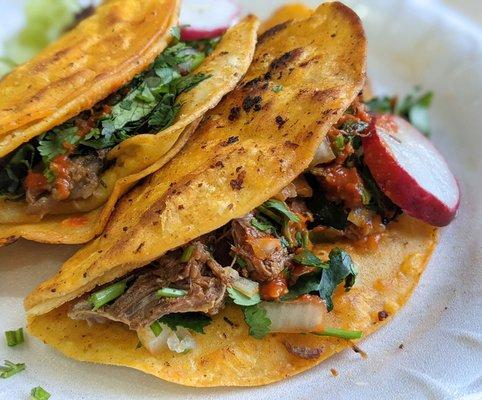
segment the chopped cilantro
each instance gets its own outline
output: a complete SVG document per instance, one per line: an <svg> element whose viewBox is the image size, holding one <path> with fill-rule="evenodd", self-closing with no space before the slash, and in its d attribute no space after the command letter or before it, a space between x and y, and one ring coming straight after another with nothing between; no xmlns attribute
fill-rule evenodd
<svg viewBox="0 0 482 400"><path fill-rule="evenodd" d="M336 247L329 253L329 268L323 271L319 286L319 295L325 302L327 306L327 310L331 311L333 308L332 296L335 289L341 282L345 281L345 287L347 291L352 287L355 282L355 278L358 272L349 254L345 251Z"/></svg>
<svg viewBox="0 0 482 400"><path fill-rule="evenodd" d="M310 266L318 268L322 268L325 269L329 267L328 263L325 263L320 260L316 255L309 250L307 249L303 249L302 251L294 256L293 259L296 263L303 265Z"/></svg>
<svg viewBox="0 0 482 400"><path fill-rule="evenodd" d="M251 305L253 306L244 307L243 309L244 317L245 321L249 327L249 334L255 338L260 339L266 336L269 332L271 324L271 320L267 316L267 311L263 308L258 305Z"/></svg>
<svg viewBox="0 0 482 400"><path fill-rule="evenodd" d="M270 199L264 203L262 207L269 210L277 212L281 214L285 217L294 222L300 222L300 218L295 214L289 210L288 206L283 202L279 200L275 199Z"/></svg>
<svg viewBox="0 0 482 400"><path fill-rule="evenodd" d="M295 285L291 286L288 293L281 297L281 301L287 301L294 300L301 296L305 294L309 294L318 291L320 284L321 274L321 270L315 273L302 275L297 281Z"/></svg>
<svg viewBox="0 0 482 400"><path fill-rule="evenodd" d="M29 171L33 166L35 161L35 147L28 143L21 146L13 153L10 156L0 160L0 198L3 197L12 200L16 199L24 195L25 191L24 192L23 182Z"/></svg>
<svg viewBox="0 0 482 400"><path fill-rule="evenodd" d="M92 110L96 116L95 125L91 130L80 135L74 119L63 123L22 146L11 155L0 160L0 196L10 199L20 198L26 193L22 183L31 168L42 169L49 183L55 181L55 174L50 168L50 164L59 155L89 154L97 150L108 149L137 134L157 132L166 128L173 124L181 106L177 101L179 95L190 90L210 76L205 74L197 74L193 72L205 59L207 52L199 50L182 42L176 42L161 53L147 70L137 76L127 85L102 102L99 106L107 106L104 114L98 114L97 106ZM84 118L82 114L74 118Z"/></svg>
<svg viewBox="0 0 482 400"><path fill-rule="evenodd" d="M281 85L277 85L275 86L271 89L274 93L278 93L282 91L283 91L284 87Z"/></svg>
<svg viewBox="0 0 482 400"><path fill-rule="evenodd" d="M181 27L179 26L175 26L171 28L170 32L173 37L174 38L178 41L180 41L181 37Z"/></svg>
<svg viewBox="0 0 482 400"><path fill-rule="evenodd" d="M162 317L158 320L159 323L164 324L168 326L174 331L179 326L189 329L198 333L204 334L204 327L210 324L212 320L210 317L201 313L189 312L187 313L175 313L166 315Z"/></svg>
<svg viewBox="0 0 482 400"><path fill-rule="evenodd" d="M260 215L257 217L253 217L250 222L252 226L259 230L259 231L266 232L273 234L277 233L276 232L276 229L274 225L267 219Z"/></svg>
<svg viewBox="0 0 482 400"><path fill-rule="evenodd" d="M302 295L318 292L319 296L325 301L329 312L333 309L332 295L336 287L344 281L346 290L348 290L354 285L357 272L356 268L347 252L338 248L334 248L330 253L328 263L324 263L326 267L310 274L306 274L301 276L294 285L289 288L289 292L285 295L281 297L281 301L288 301L293 300Z"/></svg>
<svg viewBox="0 0 482 400"><path fill-rule="evenodd" d="M157 338L163 330L161 325L157 320L150 325L150 327L153 333Z"/></svg>
<svg viewBox="0 0 482 400"><path fill-rule="evenodd" d="M320 186L312 174L305 174L305 178L313 189L313 196L306 201L307 206L312 213L315 221L309 226L326 226L338 229L344 229L348 224L348 213L343 204L334 202L328 201ZM313 172L317 172L314 169Z"/></svg>
<svg viewBox="0 0 482 400"><path fill-rule="evenodd" d="M228 288L227 291L230 297L233 301L236 304L242 306L251 306L257 304L261 301L260 297L258 293L254 295L251 297L249 297L245 295L236 289L234 288Z"/></svg>
<svg viewBox="0 0 482 400"><path fill-rule="evenodd" d="M405 118L424 134L429 137L430 129L428 110L431 104L433 97L433 92L420 93L420 87L415 87L413 91L400 101L398 101L397 97L390 97L386 96L380 97L375 97L366 103L371 112L383 114L389 113L399 115Z"/></svg>

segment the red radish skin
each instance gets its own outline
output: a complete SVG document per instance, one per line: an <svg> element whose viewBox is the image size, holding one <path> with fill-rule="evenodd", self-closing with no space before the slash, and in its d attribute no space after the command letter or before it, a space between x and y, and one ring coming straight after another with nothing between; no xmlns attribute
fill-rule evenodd
<svg viewBox="0 0 482 400"><path fill-rule="evenodd" d="M374 118L369 128L369 135L363 138L364 160L380 189L397 205L406 213L425 222L435 226L444 226L449 224L456 215L460 201L460 194L458 184L444 159L430 141L408 122L400 117L392 115L382 115Z"/></svg>
<svg viewBox="0 0 482 400"><path fill-rule="evenodd" d="M183 0L181 5L180 26L186 26L181 29L181 39L185 41L207 39L214 38L221 35L231 26L236 23L240 16L241 12L241 6L234 0Z"/></svg>

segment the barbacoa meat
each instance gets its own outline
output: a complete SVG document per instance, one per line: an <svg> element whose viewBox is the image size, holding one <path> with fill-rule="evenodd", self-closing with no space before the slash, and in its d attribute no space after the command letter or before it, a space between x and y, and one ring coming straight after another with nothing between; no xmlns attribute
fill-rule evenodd
<svg viewBox="0 0 482 400"><path fill-rule="evenodd" d="M84 155L72 157L69 161L68 174L68 190L70 191L69 200L86 199L92 195L100 183L100 177L106 152L100 151L95 154ZM26 194L26 200L28 204L28 212L35 215L44 215L56 207L57 202L54 183L52 186L46 190L31 189L27 187Z"/></svg>
<svg viewBox="0 0 482 400"><path fill-rule="evenodd" d="M88 300L83 300L75 305L69 313L69 318L99 322L106 319L124 323L134 330L148 325L165 315L173 313L202 312L211 315L217 314L224 304L224 299L229 278L222 268L212 257L205 247L199 242L195 242L192 257L186 264L182 262L171 253L157 260L155 265L145 272L137 276L126 292L113 303L94 312ZM157 290L164 287L169 287L188 291L187 295L177 298L157 298L156 294Z"/></svg>
<svg viewBox="0 0 482 400"><path fill-rule="evenodd" d="M290 257L286 248L281 243L279 239L265 232L259 230L251 225L253 214L250 213L243 217L232 221L233 252L242 258L246 263L246 271L250 278L259 282L269 281L277 277L284 268Z"/></svg>

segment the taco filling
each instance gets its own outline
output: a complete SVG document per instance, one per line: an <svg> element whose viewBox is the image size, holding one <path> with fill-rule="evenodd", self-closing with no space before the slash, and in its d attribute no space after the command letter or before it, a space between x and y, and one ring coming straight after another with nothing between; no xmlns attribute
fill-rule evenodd
<svg viewBox="0 0 482 400"><path fill-rule="evenodd" d="M101 178L102 173L113 163L106 159L108 151L130 137L138 134L159 132L172 125L181 106L176 100L180 94L188 91L210 76L204 74L196 74L195 70L212 51L220 39L181 42L176 37L173 43L161 53L147 70L137 76L129 83L90 109L24 144L7 156L0 159L0 198L11 200L25 200L28 204L27 211L31 214L42 216L46 214L55 213L59 203L66 200L89 199L100 185L105 185Z"/></svg>
<svg viewBox="0 0 482 400"><path fill-rule="evenodd" d="M242 217L165 255L121 280L85 295L70 308L69 317L96 323L111 321L121 322L137 332L141 343L152 353L168 348L179 353L193 349L195 342L189 330L202 333L211 316L217 314L228 301L242 307L251 335L261 338L270 332L304 332L348 338L360 338L361 332L323 326L323 315L333 309L332 294L340 284L348 291L355 284L357 269L348 253L337 247L324 256L313 253L314 245L342 239L360 242L365 246L374 246L388 223L396 218L401 212L379 189L364 164L360 137L365 134L372 117L365 105L358 98L328 134L329 140L321 146L311 166L277 195ZM300 357L308 357L301 349L287 347L288 351ZM242 175L230 184L243 186Z"/></svg>

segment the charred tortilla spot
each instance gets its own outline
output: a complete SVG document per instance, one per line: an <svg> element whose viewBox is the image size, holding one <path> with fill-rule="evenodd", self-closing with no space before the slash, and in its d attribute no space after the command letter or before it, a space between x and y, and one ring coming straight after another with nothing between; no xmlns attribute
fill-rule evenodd
<svg viewBox="0 0 482 400"><path fill-rule="evenodd" d="M217 161L217 162L211 165L211 168L223 168L224 166L223 162L220 160Z"/></svg>
<svg viewBox="0 0 482 400"><path fill-rule="evenodd" d="M238 106L231 108L230 113L228 117L228 120L232 122L233 122L239 119L240 115L240 111L241 111L240 107L236 107Z"/></svg>
<svg viewBox="0 0 482 400"><path fill-rule="evenodd" d="M385 320L389 315L385 310L381 310L383 311L378 312L378 320L381 321Z"/></svg>
<svg viewBox="0 0 482 400"><path fill-rule="evenodd" d="M283 341L283 343L286 349L290 354L294 355L303 359L315 359L320 357L324 349L320 348L313 348L302 346L297 346L287 341Z"/></svg>
<svg viewBox="0 0 482 400"><path fill-rule="evenodd" d="M144 242L140 243L140 244L135 251L136 254L139 253L144 246L145 244L145 242Z"/></svg>
<svg viewBox="0 0 482 400"><path fill-rule="evenodd" d="M277 70L285 68L288 64L297 58L303 53L303 49L301 48L297 48L283 54L283 55L273 61L270 65L269 69L270 71Z"/></svg>
<svg viewBox="0 0 482 400"><path fill-rule="evenodd" d="M237 142L239 139L239 137L235 136L231 136L225 141L221 142L221 146L224 147L225 147Z"/></svg>
<svg viewBox="0 0 482 400"><path fill-rule="evenodd" d="M288 140L289 141L285 141L285 146L292 149L295 149L299 147L299 145L293 142Z"/></svg>
<svg viewBox="0 0 482 400"><path fill-rule="evenodd" d="M291 21L291 20L284 22L277 25L269 29L259 36L258 41L258 46L268 39L274 36L285 29Z"/></svg>
<svg viewBox="0 0 482 400"><path fill-rule="evenodd" d="M185 209L184 205L180 204L178 207L178 210L181 210Z"/></svg>
<svg viewBox="0 0 482 400"><path fill-rule="evenodd" d="M261 110L261 105L262 97L260 96L246 96L244 100L243 101L243 108L246 113L252 109L255 111L257 111Z"/></svg>
<svg viewBox="0 0 482 400"><path fill-rule="evenodd" d="M123 231L126 232L128 231L128 227L126 225L124 228L123 226Z"/></svg>
<svg viewBox="0 0 482 400"><path fill-rule="evenodd" d="M233 190L241 190L243 187L244 180L246 175L246 171L242 170L244 171L239 172L236 179L234 179L230 181L230 185Z"/></svg>
<svg viewBox="0 0 482 400"><path fill-rule="evenodd" d="M275 120L276 124L278 125L278 129L281 129L287 121L287 119L283 119L283 117L279 115L275 118Z"/></svg>

